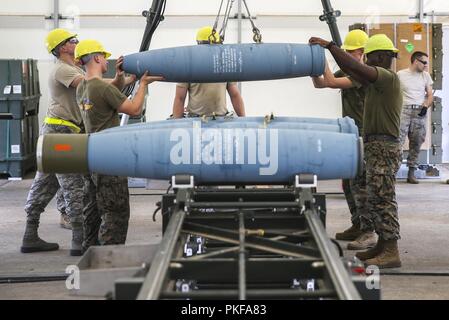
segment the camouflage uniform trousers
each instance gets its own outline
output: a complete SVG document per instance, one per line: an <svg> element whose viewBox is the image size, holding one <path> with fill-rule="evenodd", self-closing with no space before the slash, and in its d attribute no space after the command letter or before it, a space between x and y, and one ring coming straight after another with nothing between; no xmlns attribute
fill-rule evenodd
<svg viewBox="0 0 449 320"><path fill-rule="evenodd" d="M343 179L343 189L348 206L350 210L351 216L351 221L353 225L358 226L360 230L368 232L374 230L374 224L369 213L367 205L366 175L366 168L364 167L362 173L353 179Z"/></svg>
<svg viewBox="0 0 449 320"><path fill-rule="evenodd" d="M37 172L29 192L24 210L27 214L27 221L34 223L39 223L41 213L44 212L48 204L53 198L60 188L66 212L70 218L71 223L76 224L82 224L83 199L84 195L83 186L83 179L82 175L76 174L48 174ZM69 127L64 126L44 124L41 130L41 134L58 133L75 134Z"/></svg>
<svg viewBox="0 0 449 320"><path fill-rule="evenodd" d="M417 168L419 164L418 161L421 146L424 142L426 137L426 116L422 117L418 116L421 110L422 109L409 109L403 108L401 116L400 137L400 142L402 147L405 142L406 137L410 138L409 139L409 151L407 161L407 166L411 168Z"/></svg>
<svg viewBox="0 0 449 320"><path fill-rule="evenodd" d="M101 245L124 244L126 240L130 213L129 197L128 182L126 177L103 175L93 173L84 176L85 206L83 213L84 219L84 231L85 237L83 245L83 249L87 250L87 248L93 245Z"/></svg>
<svg viewBox="0 0 449 320"><path fill-rule="evenodd" d="M399 142L379 141L365 142L365 147L367 194L367 204L369 213L374 224L375 230L381 239L386 240L396 240L400 239L400 230L395 190L396 174L399 169L400 165L401 148Z"/></svg>
<svg viewBox="0 0 449 320"><path fill-rule="evenodd" d="M66 214L66 209L64 197L62 192L60 188L57 192L56 197L56 202L57 210L62 214Z"/></svg>

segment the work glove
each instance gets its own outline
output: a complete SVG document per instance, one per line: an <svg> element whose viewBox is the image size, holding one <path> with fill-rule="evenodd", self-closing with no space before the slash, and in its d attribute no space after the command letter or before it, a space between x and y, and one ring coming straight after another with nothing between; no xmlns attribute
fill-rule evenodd
<svg viewBox="0 0 449 320"><path fill-rule="evenodd" d="M418 115L418 116L422 117L426 116L427 112L428 107L427 109L427 107L423 107Z"/></svg>

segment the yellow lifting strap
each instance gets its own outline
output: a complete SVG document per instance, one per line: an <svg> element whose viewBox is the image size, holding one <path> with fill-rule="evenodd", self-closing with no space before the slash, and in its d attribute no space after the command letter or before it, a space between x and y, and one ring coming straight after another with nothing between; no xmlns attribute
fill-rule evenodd
<svg viewBox="0 0 449 320"><path fill-rule="evenodd" d="M57 125L61 125L69 127L73 129L77 133L78 133L82 130L79 127L72 123L72 122L60 119L47 117L44 119L44 123L48 124Z"/></svg>

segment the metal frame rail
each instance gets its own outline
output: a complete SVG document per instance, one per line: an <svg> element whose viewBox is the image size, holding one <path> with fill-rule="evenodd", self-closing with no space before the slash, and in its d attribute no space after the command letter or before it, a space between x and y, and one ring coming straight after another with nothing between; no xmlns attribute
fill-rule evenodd
<svg viewBox="0 0 449 320"><path fill-rule="evenodd" d="M224 189L192 186L191 177L184 177L185 188L178 182L175 194L164 196L162 203L163 225L164 235L158 251L138 293L137 299L352 299L361 299L348 272L327 235L323 225L326 210L324 195L313 194L313 187L299 184L283 188L270 188L266 189L250 188Z"/></svg>

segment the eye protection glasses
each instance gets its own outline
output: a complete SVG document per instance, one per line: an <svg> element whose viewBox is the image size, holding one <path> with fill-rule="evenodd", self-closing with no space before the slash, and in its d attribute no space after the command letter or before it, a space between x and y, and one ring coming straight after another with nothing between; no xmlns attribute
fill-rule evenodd
<svg viewBox="0 0 449 320"><path fill-rule="evenodd" d="M416 60L420 62L425 66L429 63L427 61L423 61L419 59Z"/></svg>
<svg viewBox="0 0 449 320"><path fill-rule="evenodd" d="M69 43L74 44L78 44L79 42L80 41L76 38L71 38L67 40L66 43L68 42Z"/></svg>

